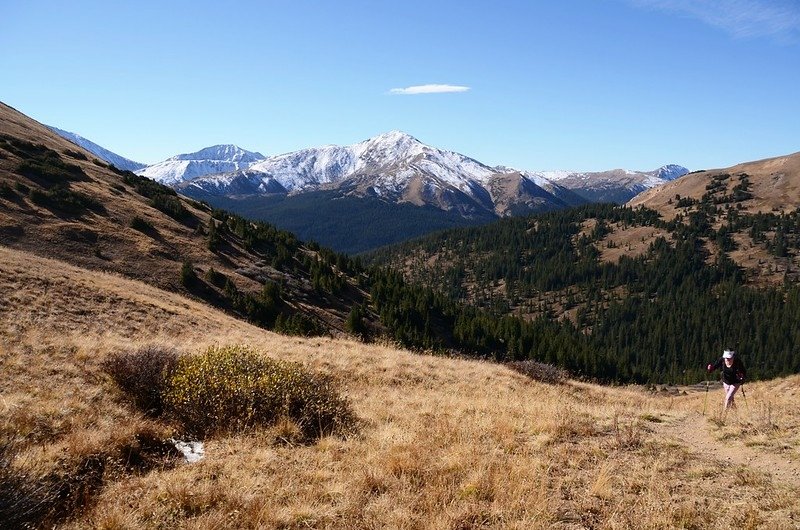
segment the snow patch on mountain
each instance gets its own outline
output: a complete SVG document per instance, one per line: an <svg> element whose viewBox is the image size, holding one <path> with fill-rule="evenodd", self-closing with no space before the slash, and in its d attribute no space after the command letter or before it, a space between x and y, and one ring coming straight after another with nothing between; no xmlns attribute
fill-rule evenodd
<svg viewBox="0 0 800 530"><path fill-rule="evenodd" d="M571 176L581 173L576 171L562 170L550 170L548 171L541 171L537 173L542 176L542 177L554 182L564 179Z"/></svg>
<svg viewBox="0 0 800 530"><path fill-rule="evenodd" d="M119 169L124 170L135 171L146 167L146 164L136 162L112 152L93 142L77 134L50 126L46 126L51 130L63 138L68 140L85 149L100 159L108 163L112 164Z"/></svg>
<svg viewBox="0 0 800 530"><path fill-rule="evenodd" d="M178 160L188 160L192 161L201 160L211 160L218 161L237 162L245 164L251 164L266 158L260 153L247 151L235 145L228 144L218 145L205 148L193 153L177 155L171 159Z"/></svg>

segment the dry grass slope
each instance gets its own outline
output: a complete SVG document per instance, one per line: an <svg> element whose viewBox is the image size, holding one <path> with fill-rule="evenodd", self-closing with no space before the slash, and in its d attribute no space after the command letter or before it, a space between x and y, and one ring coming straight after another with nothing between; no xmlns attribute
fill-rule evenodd
<svg viewBox="0 0 800 530"><path fill-rule="evenodd" d="M495 364L417 355L391 348L342 340L289 338L266 332L187 299L114 274L95 272L0 246L0 431L3 441L15 441L14 472L43 477L59 470L79 471L82 464L100 459L106 462L78 492L72 516L55 522L65 528L610 528L797 528L799 523L800 415L796 406L800 377L748 386L748 406L722 423L714 413L721 395L712 392L703 417L704 393L671 395L634 388L606 388L580 383L545 385ZM193 465L153 457L151 465L127 466L121 457L145 453L144 440L174 435L172 426L139 415L101 370L101 363L110 353L156 343L192 353L213 345L246 344L273 358L293 360L332 376L346 393L363 424L358 434L347 438L326 437L309 446L286 443L287 425L206 439L206 459ZM778 455L787 462L781 471L729 458L730 454L749 456Z"/></svg>
<svg viewBox="0 0 800 530"><path fill-rule="evenodd" d="M800 153L795 153L790 155L743 163L724 169L716 169L692 173L661 186L644 192L627 203L634 207L640 205L659 211L665 219L671 219L680 211L674 198L676 194L681 196L699 199L706 191L706 185L710 183L713 176L723 174L737 175L744 173L748 175L753 183L753 198L743 202L744 211L749 213L779 211L792 211L800 202ZM731 180L727 187L732 188L735 182Z"/></svg>
<svg viewBox="0 0 800 530"><path fill-rule="evenodd" d="M248 248L242 238L228 232L222 245L212 251L209 247L210 208L181 197L168 197L172 204L179 204L189 213L184 220L177 220L158 208L132 184L100 162L90 153L60 137L41 124L0 102L0 242L7 246L93 270L114 272L169 291L186 292L180 281L182 264L190 261L200 276L213 269L229 278L241 293L260 293L265 279L282 285L285 293L284 316L302 313L332 332L343 332L345 320L354 301L361 301L363 294L351 281L344 296L329 297L314 290L309 278L287 266L277 271L266 256ZM69 191L87 196L100 207L72 215L33 200L31 193L45 193L55 186L20 169L31 162L29 154L13 149L15 144L50 150L50 155L82 172L83 177L68 182ZM205 289L205 300L220 299ZM303 249L309 256L314 252Z"/></svg>

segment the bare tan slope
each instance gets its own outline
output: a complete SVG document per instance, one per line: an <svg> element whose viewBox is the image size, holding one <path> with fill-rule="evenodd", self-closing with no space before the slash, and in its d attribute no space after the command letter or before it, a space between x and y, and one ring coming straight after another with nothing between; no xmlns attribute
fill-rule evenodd
<svg viewBox="0 0 800 530"><path fill-rule="evenodd" d="M706 191L706 187L715 175L729 174L735 176L746 174L752 183L753 198L742 203L744 211L750 212L791 211L800 206L800 152L789 155L739 164L733 167L692 173L661 186L644 192L632 199L628 204L632 206L642 205L660 212L665 219L670 219L679 213L676 196L700 199ZM729 191L737 183L736 179L729 179L727 184Z"/></svg>
<svg viewBox="0 0 800 530"><path fill-rule="evenodd" d="M721 426L710 413L722 396L712 391L706 419L699 415L705 394L673 395L576 383L559 386L539 384L496 364L417 355L392 348L338 340L289 338L266 332L179 296L117 275L91 271L0 246L0 437L15 440L23 450L13 468L36 475L62 469L128 445L144 433L177 434L158 421L142 418L99 369L99 361L108 353L155 342L191 353L212 344L246 343L270 356L296 360L333 375L363 421L358 435L345 439L327 437L310 446L285 444L279 427L231 437L207 438L205 459L198 463L122 473L108 466L83 507L60 525L67 528L402 528L411 529L498 528L790 528L800 517L798 482L746 462L731 464L711 451L696 451L693 440L696 431L724 446L736 438L758 453L779 453L797 467L800 424L796 405L800 377L748 387L749 411ZM690 427L677 436L661 428L683 414L696 414Z"/></svg>

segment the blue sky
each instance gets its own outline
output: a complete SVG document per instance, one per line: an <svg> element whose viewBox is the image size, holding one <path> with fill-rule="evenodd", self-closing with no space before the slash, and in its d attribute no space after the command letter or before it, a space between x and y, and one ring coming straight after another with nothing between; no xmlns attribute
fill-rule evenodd
<svg viewBox="0 0 800 530"><path fill-rule="evenodd" d="M351 144L392 129L402 130L429 144L467 154L483 162L534 170L560 169L599 170L612 168L649 169L675 162L697 170L800 151L800 0L691 0L435 1L280 0L259 2L57 2L0 0L0 100L42 122L75 132L126 157L148 163L217 143L231 143L269 155L325 144Z"/></svg>

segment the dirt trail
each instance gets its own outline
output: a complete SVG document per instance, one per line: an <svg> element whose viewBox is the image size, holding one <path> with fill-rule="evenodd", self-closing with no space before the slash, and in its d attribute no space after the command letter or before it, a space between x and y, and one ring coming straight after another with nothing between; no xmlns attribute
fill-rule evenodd
<svg viewBox="0 0 800 530"><path fill-rule="evenodd" d="M653 425L655 431L660 435L676 441L693 453L705 459L717 461L730 466L742 466L758 472L766 473L772 477L774 483L787 485L800 490L800 462L794 461L785 456L772 452L766 448L750 447L735 439L725 440L718 440L709 430L708 418L696 412L668 414L662 423Z"/></svg>

